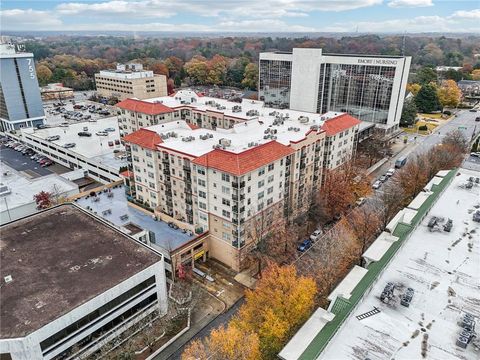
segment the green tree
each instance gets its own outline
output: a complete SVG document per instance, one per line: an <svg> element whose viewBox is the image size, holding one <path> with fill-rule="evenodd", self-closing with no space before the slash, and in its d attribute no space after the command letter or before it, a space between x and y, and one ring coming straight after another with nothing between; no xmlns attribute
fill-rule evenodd
<svg viewBox="0 0 480 360"><path fill-rule="evenodd" d="M415 104L419 112L426 113L430 113L436 111L440 109L440 105L438 97L437 90L434 85L429 84L425 84L427 85L423 85L419 92L415 97Z"/></svg>
<svg viewBox="0 0 480 360"><path fill-rule="evenodd" d="M257 88L258 80L258 67L257 65L253 63L249 63L245 68L244 77L242 81L242 85L247 88L251 89L255 89Z"/></svg>
<svg viewBox="0 0 480 360"><path fill-rule="evenodd" d="M414 124L415 122L417 111L417 106L416 106L414 98L409 98L411 99L406 99L404 103L400 121L400 125L403 126L409 126Z"/></svg>
<svg viewBox="0 0 480 360"><path fill-rule="evenodd" d="M415 82L420 84L421 85L429 84L429 83L438 81L437 80L437 74L433 68L429 67L423 67L415 73Z"/></svg>

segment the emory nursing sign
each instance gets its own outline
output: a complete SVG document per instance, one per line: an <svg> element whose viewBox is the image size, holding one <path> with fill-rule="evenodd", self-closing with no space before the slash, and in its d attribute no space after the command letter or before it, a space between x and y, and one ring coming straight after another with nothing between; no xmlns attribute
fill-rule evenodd
<svg viewBox="0 0 480 360"><path fill-rule="evenodd" d="M356 59L358 60L358 64L377 65L385 65L396 66L398 62L398 60L391 59L363 58L359 58L361 59Z"/></svg>

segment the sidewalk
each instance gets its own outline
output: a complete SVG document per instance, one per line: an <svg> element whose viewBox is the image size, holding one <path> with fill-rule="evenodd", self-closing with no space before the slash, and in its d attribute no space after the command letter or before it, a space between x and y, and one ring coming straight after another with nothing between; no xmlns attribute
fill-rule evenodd
<svg viewBox="0 0 480 360"><path fill-rule="evenodd" d="M192 313L191 328L181 336L174 342L154 358L156 360L165 360L167 359L185 344L200 331L226 310L225 303L219 300L205 290L203 290L205 294L210 300L208 306L202 308Z"/></svg>

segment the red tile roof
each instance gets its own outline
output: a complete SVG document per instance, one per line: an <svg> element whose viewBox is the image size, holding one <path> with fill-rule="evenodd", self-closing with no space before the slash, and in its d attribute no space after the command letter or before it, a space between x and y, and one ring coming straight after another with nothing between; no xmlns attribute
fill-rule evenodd
<svg viewBox="0 0 480 360"><path fill-rule="evenodd" d="M321 128L326 132L327 136L332 136L343 131L353 127L361 123L361 121L355 118L348 114L343 114L338 116L331 119L325 121Z"/></svg>
<svg viewBox="0 0 480 360"><path fill-rule="evenodd" d="M215 149L199 157L192 162L195 164L216 169L225 172L238 176L245 174L286 156L294 153L294 150L289 147L272 140L271 142L260 145L237 154L221 149Z"/></svg>
<svg viewBox="0 0 480 360"><path fill-rule="evenodd" d="M122 109L131 111L138 112L150 115L155 115L174 112L174 110L167 106L160 103L152 103L140 100L134 99L129 98L119 102L116 106Z"/></svg>
<svg viewBox="0 0 480 360"><path fill-rule="evenodd" d="M127 135L123 139L124 141L130 143L135 144L144 148L153 149L151 150L156 150L156 145L163 142L160 136L157 132L143 128Z"/></svg>

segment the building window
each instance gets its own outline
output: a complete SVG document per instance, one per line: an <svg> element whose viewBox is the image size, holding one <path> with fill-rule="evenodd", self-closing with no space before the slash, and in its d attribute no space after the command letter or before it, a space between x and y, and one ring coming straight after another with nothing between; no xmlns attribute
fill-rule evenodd
<svg viewBox="0 0 480 360"><path fill-rule="evenodd" d="M206 192L202 191L199 191L199 196L203 198L206 198Z"/></svg>
<svg viewBox="0 0 480 360"><path fill-rule="evenodd" d="M264 192L262 191L263 192L259 192L258 195L258 200L262 199L264 196Z"/></svg>
<svg viewBox="0 0 480 360"><path fill-rule="evenodd" d="M269 164L268 167L268 171L272 171L274 168L274 164L272 163L273 164Z"/></svg>
<svg viewBox="0 0 480 360"><path fill-rule="evenodd" d="M268 183L270 183L274 181L274 175L270 175L268 178Z"/></svg>
<svg viewBox="0 0 480 360"><path fill-rule="evenodd" d="M263 169L259 170L258 175L259 176L261 176L265 174L265 168L261 168Z"/></svg>
<svg viewBox="0 0 480 360"><path fill-rule="evenodd" d="M222 180L228 182L230 182L230 176L227 174L222 173Z"/></svg>
<svg viewBox="0 0 480 360"><path fill-rule="evenodd" d="M222 198L222 204L228 206L230 206L230 201L224 198Z"/></svg>
<svg viewBox="0 0 480 360"><path fill-rule="evenodd" d="M201 187L205 187L206 185L206 181L201 179L198 179L198 185L203 186Z"/></svg>
<svg viewBox="0 0 480 360"><path fill-rule="evenodd" d="M230 188L226 187L227 186L222 186L222 193L224 194L228 194L226 195L230 194Z"/></svg>
<svg viewBox="0 0 480 360"><path fill-rule="evenodd" d="M271 205L273 202L273 198L269 198L267 201L267 205Z"/></svg>
<svg viewBox="0 0 480 360"><path fill-rule="evenodd" d="M264 208L264 203L260 203L259 205L258 203L257 210L260 211Z"/></svg>
<svg viewBox="0 0 480 360"><path fill-rule="evenodd" d="M269 188L268 187L267 194L271 194L273 191L273 186Z"/></svg>
<svg viewBox="0 0 480 360"><path fill-rule="evenodd" d="M205 169L203 168L199 168L201 167L197 168L197 173L201 175L205 175Z"/></svg>
<svg viewBox="0 0 480 360"><path fill-rule="evenodd" d="M205 203L201 202L199 202L199 208L204 209L202 210L206 210L207 207Z"/></svg>
<svg viewBox="0 0 480 360"><path fill-rule="evenodd" d="M225 232L223 232L222 235L223 240L228 241L230 240L230 234Z"/></svg>
<svg viewBox="0 0 480 360"><path fill-rule="evenodd" d="M264 180L262 180L258 182L258 188L260 188L264 186Z"/></svg>
<svg viewBox="0 0 480 360"><path fill-rule="evenodd" d="M225 210L222 210L222 215L225 217L230 218L230 212Z"/></svg>

